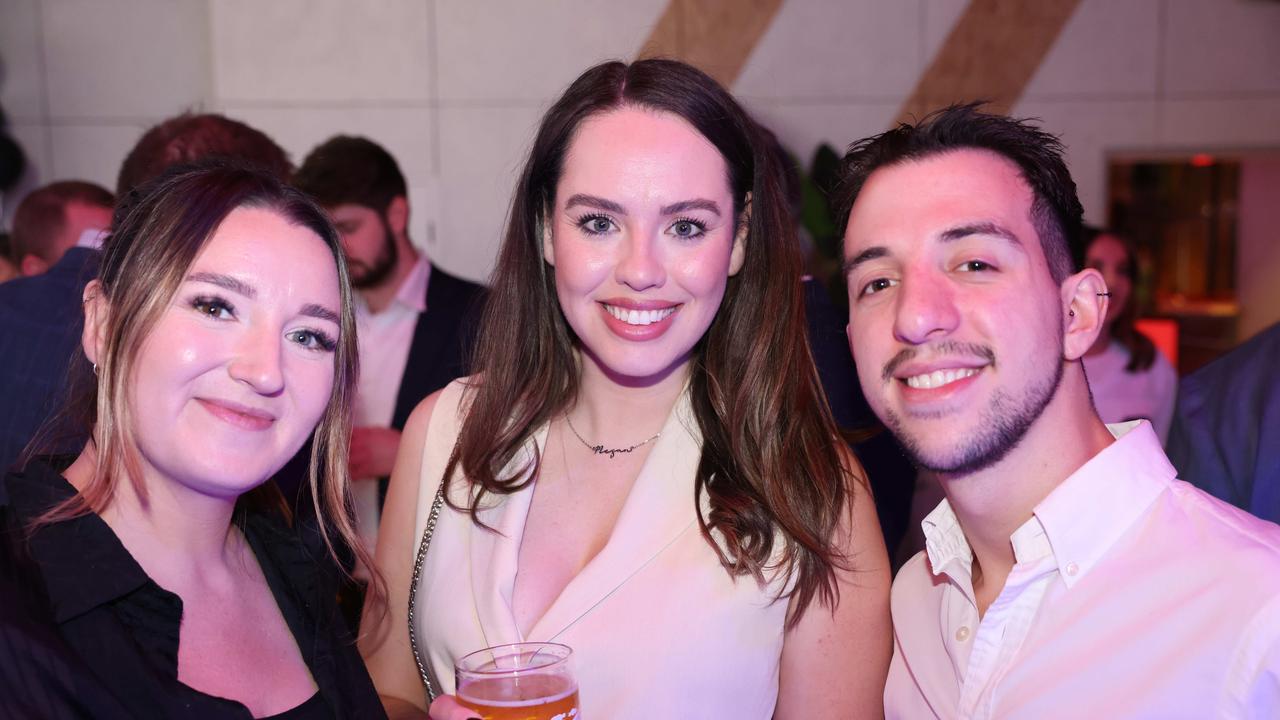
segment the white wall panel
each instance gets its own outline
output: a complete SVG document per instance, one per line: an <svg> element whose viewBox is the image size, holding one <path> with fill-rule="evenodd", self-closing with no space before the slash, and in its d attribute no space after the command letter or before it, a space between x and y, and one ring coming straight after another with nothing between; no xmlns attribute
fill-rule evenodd
<svg viewBox="0 0 1280 720"><path fill-rule="evenodd" d="M355 104L364 101L428 101L430 93L430 49L429 0L379 0L375 2L349 2L345 0L211 0L210 13L216 94L221 100L279 102L331 101Z"/></svg>
<svg viewBox="0 0 1280 720"><path fill-rule="evenodd" d="M1167 3L1167 30L1163 50L1165 89L1169 96L1188 94L1256 92L1280 93L1280 3L1254 0L1178 0Z"/></svg>
<svg viewBox="0 0 1280 720"><path fill-rule="evenodd" d="M55 117L86 118L160 118L200 104L207 96L209 73L206 6L204 0L115 0L106 3L93 0L50 0L43 3L44 42L46 49L50 114Z"/></svg>
<svg viewBox="0 0 1280 720"><path fill-rule="evenodd" d="M1159 0L1084 0L1068 21L1024 92L1026 98L1042 98L1069 95L1094 97L1103 96L1154 96L1157 90L1159 29L1158 24Z"/></svg>
<svg viewBox="0 0 1280 720"><path fill-rule="evenodd" d="M0 4L0 102L11 123L43 121L44 79L41 72L39 0L3 0Z"/></svg>
<svg viewBox="0 0 1280 720"><path fill-rule="evenodd" d="M119 168L125 157L148 126L144 125L117 124L107 125L88 124L84 125L54 125L50 129L53 150L51 179L83 179L98 183L114 192Z"/></svg>

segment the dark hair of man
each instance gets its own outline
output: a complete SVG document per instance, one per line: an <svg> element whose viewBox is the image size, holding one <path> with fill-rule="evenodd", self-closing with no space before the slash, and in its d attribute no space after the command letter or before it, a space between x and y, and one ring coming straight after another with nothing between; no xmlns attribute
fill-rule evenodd
<svg viewBox="0 0 1280 720"><path fill-rule="evenodd" d="M904 123L882 134L852 143L842 162L841 181L833 199L840 236L844 236L852 207L866 180L877 169L961 149L975 149L993 152L1015 164L1033 193L1031 217L1054 281L1060 283L1075 270L1070 249L1079 237L1083 213L1074 182L1063 159L1064 146L1057 138L1024 120L980 112L981 102L951 106L931 113L914 125Z"/></svg>
<svg viewBox="0 0 1280 720"><path fill-rule="evenodd" d="M218 114L193 114L185 113L164 121L146 131L123 161L117 178L116 193L122 200L126 193L156 177L172 166L195 162L212 157L232 158L237 162L257 166L277 179L288 182L294 169L286 152L267 135L243 123Z"/></svg>
<svg viewBox="0 0 1280 720"><path fill-rule="evenodd" d="M1154 362L1156 350L1154 343L1136 327L1137 306L1132 290L1124 306L1111 326L1111 336L1129 351L1129 359L1124 369L1131 373L1146 372ZM1105 235L1116 239L1124 248L1127 260L1125 273L1135 291L1138 279L1138 263L1137 248L1129 238L1112 230L1084 225L1079 243L1073 247L1073 256L1079 268L1084 265L1089 247L1100 237Z"/></svg>
<svg viewBox="0 0 1280 720"><path fill-rule="evenodd" d="M111 208L114 202L112 194L101 186L85 181L72 180L54 182L37 189L26 196L19 205L14 214L11 241L11 257L19 263L26 255L34 255L46 261L53 262L50 244L64 229L66 222L66 207L72 203Z"/></svg>
<svg viewBox="0 0 1280 720"><path fill-rule="evenodd" d="M669 113L684 119L719 150L725 161L736 218L751 198L743 268L728 281L725 297L708 331L694 350L689 393L703 442L693 496L702 533L733 577L749 575L759 582L775 572L794 578L793 624L816 596L830 607L838 600L834 571L847 561L833 546L836 524L847 514L852 494L865 480L850 484L851 472L820 386L805 337L799 249L771 149L761 139L755 124L723 88L699 70L677 61L649 59L631 63L607 62L585 71L545 114L517 184L504 241L500 251L473 361L477 374L458 443L444 475L447 480L458 465L476 489L469 504L473 516L486 493L512 493L524 486L520 468L513 474L505 467L538 429L565 411L575 401L579 371L574 348L577 341L558 306L553 269L544 260L542 244L568 148L578 127L591 116L629 106ZM705 494L710 508L704 515L700 500Z"/></svg>
<svg viewBox="0 0 1280 720"><path fill-rule="evenodd" d="M344 204L354 204L369 208L383 215L394 198L408 194L405 179L395 159L381 146L367 138L341 135L329 139L312 150L304 160L294 180L295 185L313 197L322 205L329 208Z"/></svg>

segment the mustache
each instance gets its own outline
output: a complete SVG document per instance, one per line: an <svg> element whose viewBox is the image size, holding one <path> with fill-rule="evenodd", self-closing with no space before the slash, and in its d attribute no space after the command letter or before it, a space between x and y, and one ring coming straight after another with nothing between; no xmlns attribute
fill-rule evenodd
<svg viewBox="0 0 1280 720"><path fill-rule="evenodd" d="M932 350L929 354L933 357L944 357L954 355L969 357L981 357L994 366L996 362L995 353L987 346L978 344L953 341L944 341L926 347ZM889 382L900 366L922 354L920 348L908 347L900 351L886 363L882 373L882 381Z"/></svg>

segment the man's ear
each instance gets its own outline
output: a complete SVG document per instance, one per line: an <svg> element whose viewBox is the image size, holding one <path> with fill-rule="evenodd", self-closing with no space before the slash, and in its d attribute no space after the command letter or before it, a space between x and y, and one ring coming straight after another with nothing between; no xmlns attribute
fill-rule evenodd
<svg viewBox="0 0 1280 720"><path fill-rule="evenodd" d="M99 280L95 279L87 284L82 295L85 321L82 332L82 346L86 356L90 362L97 366L106 337L107 322L109 315L109 307Z"/></svg>
<svg viewBox="0 0 1280 720"><path fill-rule="evenodd" d="M749 191L745 196L743 209L738 218L731 254L729 266L729 276L735 276L741 269L745 260L746 244L749 233L752 207L752 196Z"/></svg>
<svg viewBox="0 0 1280 720"><path fill-rule="evenodd" d="M1110 297L1104 278L1096 269L1088 268L1065 279L1061 286L1061 302L1064 327L1064 357L1068 360L1078 360L1093 346L1103 328Z"/></svg>
<svg viewBox="0 0 1280 720"><path fill-rule="evenodd" d="M544 260L551 266L555 266L551 211L545 208L538 220L535 230L540 236Z"/></svg>
<svg viewBox="0 0 1280 720"><path fill-rule="evenodd" d="M35 254L28 253L21 260L19 268L22 275L28 277L42 274L47 271L49 267L49 263Z"/></svg>
<svg viewBox="0 0 1280 720"><path fill-rule="evenodd" d="M390 202L385 212L385 217L389 228L396 237L403 237L407 230L407 225L409 217L409 205L406 197L402 195L393 198Z"/></svg>

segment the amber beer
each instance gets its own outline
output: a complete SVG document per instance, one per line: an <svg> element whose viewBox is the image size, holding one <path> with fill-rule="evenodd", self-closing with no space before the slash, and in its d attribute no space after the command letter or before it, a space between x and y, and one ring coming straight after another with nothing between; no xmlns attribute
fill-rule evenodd
<svg viewBox="0 0 1280 720"><path fill-rule="evenodd" d="M568 665L571 650L566 646L554 643L520 643L483 649L460 659L456 665L456 697L461 704L477 712L486 720L582 720L578 703L578 687Z"/></svg>

